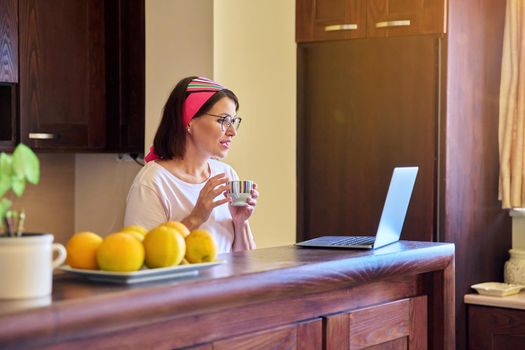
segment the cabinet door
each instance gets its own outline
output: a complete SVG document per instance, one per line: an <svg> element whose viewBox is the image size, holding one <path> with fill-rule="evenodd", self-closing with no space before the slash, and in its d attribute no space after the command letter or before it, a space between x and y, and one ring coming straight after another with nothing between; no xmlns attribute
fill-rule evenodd
<svg viewBox="0 0 525 350"><path fill-rule="evenodd" d="M506 309L502 308L473 305L468 305L468 348L475 350L521 349L525 349L525 311L516 309Z"/></svg>
<svg viewBox="0 0 525 350"><path fill-rule="evenodd" d="M397 36L402 35L421 34L442 33L446 32L445 0L368 0L367 13L367 36L372 37Z"/></svg>
<svg viewBox="0 0 525 350"><path fill-rule="evenodd" d="M297 42L319 41L345 39L364 37L366 33L366 0L298 0L296 4L296 38Z"/></svg>
<svg viewBox="0 0 525 350"><path fill-rule="evenodd" d="M349 312L326 317L326 328L324 336L327 350L347 349L351 350L366 349L400 349L422 350L427 349L427 296L420 296Z"/></svg>
<svg viewBox="0 0 525 350"><path fill-rule="evenodd" d="M378 226L393 169L397 166L420 166L402 233L401 239L427 241L433 241L436 156L436 130L438 110L438 39L426 36L393 37L321 43L303 44L299 49L298 134L298 166L299 172L298 209L298 240L325 235L375 235Z"/></svg>
<svg viewBox="0 0 525 350"><path fill-rule="evenodd" d="M18 25L17 0L0 0L0 82L14 83L18 82Z"/></svg>
<svg viewBox="0 0 525 350"><path fill-rule="evenodd" d="M123 153L142 153L144 149L145 107L145 5L144 0L105 0L106 24L106 63L107 91L106 95L107 111L107 151Z"/></svg>
<svg viewBox="0 0 525 350"><path fill-rule="evenodd" d="M60 0L19 0L20 61L20 123L21 141L36 149L87 150L99 149L105 147L105 73L104 50L104 0L84 0L80 1Z"/></svg>
<svg viewBox="0 0 525 350"><path fill-rule="evenodd" d="M215 350L227 350L234 349L239 350L287 349L307 350L322 349L322 322L319 318L314 320L254 333L214 342L212 348Z"/></svg>

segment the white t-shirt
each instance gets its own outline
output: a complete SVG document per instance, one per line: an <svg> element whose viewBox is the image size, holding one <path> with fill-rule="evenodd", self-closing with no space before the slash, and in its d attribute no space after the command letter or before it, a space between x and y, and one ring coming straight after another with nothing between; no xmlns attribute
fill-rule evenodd
<svg viewBox="0 0 525 350"><path fill-rule="evenodd" d="M124 225L140 225L149 230L166 221L180 221L189 215L195 205L201 190L206 182L199 184L191 184L183 181L152 160L144 166L136 176L128 194ZM213 209L208 220L200 227L210 232L216 241L219 253L231 252L234 235L234 231L232 217L227 204L223 204ZM230 180L238 180L238 176L231 166L219 161L210 159L209 164L211 172L210 177L224 172ZM216 200L223 198L221 193Z"/></svg>

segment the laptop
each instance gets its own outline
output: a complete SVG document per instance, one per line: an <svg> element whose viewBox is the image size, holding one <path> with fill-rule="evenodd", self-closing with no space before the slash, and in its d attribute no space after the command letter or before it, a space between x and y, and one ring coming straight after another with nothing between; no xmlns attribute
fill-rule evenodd
<svg viewBox="0 0 525 350"><path fill-rule="evenodd" d="M393 172L376 235L377 236L324 236L297 243L295 244L302 247L335 248L368 249L375 249L398 241L399 239L418 171L418 167L396 167Z"/></svg>

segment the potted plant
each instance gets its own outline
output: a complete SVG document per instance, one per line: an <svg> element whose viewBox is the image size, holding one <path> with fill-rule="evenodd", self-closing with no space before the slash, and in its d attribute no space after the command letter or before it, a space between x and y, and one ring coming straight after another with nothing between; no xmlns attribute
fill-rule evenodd
<svg viewBox="0 0 525 350"><path fill-rule="evenodd" d="M0 286L0 299L39 298L49 296L51 292L52 282L52 270L64 262L66 255L66 249L61 245L53 242L53 234L43 233L24 233L25 209L12 209L13 202L24 193L27 182L37 185L40 179L40 164L37 156L30 148L23 144L19 144L11 155L4 153L0 153L0 226L4 232L0 237L0 275L2 279ZM53 251L57 252L57 256L53 261L52 256Z"/></svg>
<svg viewBox="0 0 525 350"><path fill-rule="evenodd" d="M15 149L12 155L0 152L0 225L4 230L4 236L20 236L23 230L23 225L25 218L25 209L15 210L10 209L13 203L14 195L19 198L24 193L26 185L26 181L35 185L39 183L40 175L40 166L38 158L34 152L24 144L20 143Z"/></svg>

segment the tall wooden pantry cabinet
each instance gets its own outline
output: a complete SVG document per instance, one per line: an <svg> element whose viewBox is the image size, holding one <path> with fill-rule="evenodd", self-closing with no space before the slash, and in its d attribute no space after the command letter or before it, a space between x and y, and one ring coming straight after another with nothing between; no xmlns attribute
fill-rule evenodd
<svg viewBox="0 0 525 350"><path fill-rule="evenodd" d="M402 239L451 242L456 244L456 289L457 345L459 349L466 348L464 295L475 282L502 280L502 271L511 243L510 219L497 200L498 180L498 107L501 55L506 2L498 0L296 0L296 26L298 81L298 198L297 241L324 235L375 234L393 167L398 166L419 166L420 170L403 230Z"/></svg>

